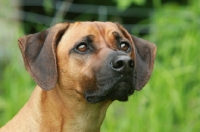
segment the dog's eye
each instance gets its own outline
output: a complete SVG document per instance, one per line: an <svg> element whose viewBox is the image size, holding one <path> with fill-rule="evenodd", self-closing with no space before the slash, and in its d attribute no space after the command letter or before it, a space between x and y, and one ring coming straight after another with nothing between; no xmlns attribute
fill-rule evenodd
<svg viewBox="0 0 200 132"><path fill-rule="evenodd" d="M76 51L77 50L80 52L86 52L88 48L87 43L83 42L82 42L76 47Z"/></svg>
<svg viewBox="0 0 200 132"><path fill-rule="evenodd" d="M124 51L128 51L130 48L130 47L129 43L125 42L121 42L120 45L120 49Z"/></svg>

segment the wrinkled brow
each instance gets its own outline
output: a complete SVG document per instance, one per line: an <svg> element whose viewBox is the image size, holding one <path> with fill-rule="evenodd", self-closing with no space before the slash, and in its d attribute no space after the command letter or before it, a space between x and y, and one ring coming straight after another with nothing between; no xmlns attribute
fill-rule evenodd
<svg viewBox="0 0 200 132"><path fill-rule="evenodd" d="M95 42L94 41L95 36L93 35L87 35L83 37L82 36L81 41L91 42Z"/></svg>
<svg viewBox="0 0 200 132"><path fill-rule="evenodd" d="M115 39L120 40L123 38L118 32L115 31L112 33L115 38Z"/></svg>

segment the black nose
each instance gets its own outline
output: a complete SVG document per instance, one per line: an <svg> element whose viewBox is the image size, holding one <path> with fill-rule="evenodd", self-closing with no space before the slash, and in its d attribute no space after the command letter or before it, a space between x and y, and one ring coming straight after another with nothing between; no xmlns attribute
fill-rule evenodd
<svg viewBox="0 0 200 132"><path fill-rule="evenodd" d="M134 67L134 62L131 58L131 57L125 55L121 55L116 57L111 61L111 68L115 71L119 72L124 71L129 71L133 69Z"/></svg>

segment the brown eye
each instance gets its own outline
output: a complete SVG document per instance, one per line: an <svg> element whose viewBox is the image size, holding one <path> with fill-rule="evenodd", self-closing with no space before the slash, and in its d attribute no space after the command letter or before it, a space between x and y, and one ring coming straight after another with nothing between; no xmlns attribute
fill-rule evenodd
<svg viewBox="0 0 200 132"><path fill-rule="evenodd" d="M130 45L126 42L121 42L120 45L120 49L124 51L128 51L130 47Z"/></svg>
<svg viewBox="0 0 200 132"><path fill-rule="evenodd" d="M86 43L85 42L81 42L76 48L76 50L78 50L80 52L86 52L88 48Z"/></svg>

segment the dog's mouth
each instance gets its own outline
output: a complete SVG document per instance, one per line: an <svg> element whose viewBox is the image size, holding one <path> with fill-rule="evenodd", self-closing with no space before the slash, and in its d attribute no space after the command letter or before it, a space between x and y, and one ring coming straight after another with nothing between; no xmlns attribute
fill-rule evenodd
<svg viewBox="0 0 200 132"><path fill-rule="evenodd" d="M126 101L128 100L128 96L132 94L133 92L133 90L130 84L126 82L121 82L117 84L116 84L114 88L108 95L109 98L113 100Z"/></svg>
<svg viewBox="0 0 200 132"><path fill-rule="evenodd" d="M87 90L85 93L85 97L88 102L93 103L98 103L108 99L109 100L127 101L130 94L131 96L134 92L134 86L132 78L123 78L119 77L119 78L108 79L104 82L106 82L106 84L100 84L102 83L97 84L98 89L96 90Z"/></svg>

